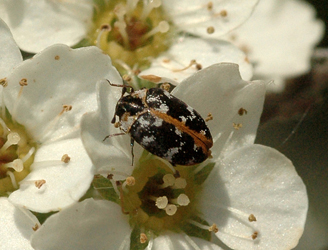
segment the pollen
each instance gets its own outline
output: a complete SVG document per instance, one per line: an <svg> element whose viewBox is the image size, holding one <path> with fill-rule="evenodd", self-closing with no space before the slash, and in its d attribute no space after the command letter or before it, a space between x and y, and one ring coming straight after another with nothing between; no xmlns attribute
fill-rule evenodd
<svg viewBox="0 0 328 250"><path fill-rule="evenodd" d="M39 189L47 182L43 179L41 180L36 180L34 183L37 188Z"/></svg>

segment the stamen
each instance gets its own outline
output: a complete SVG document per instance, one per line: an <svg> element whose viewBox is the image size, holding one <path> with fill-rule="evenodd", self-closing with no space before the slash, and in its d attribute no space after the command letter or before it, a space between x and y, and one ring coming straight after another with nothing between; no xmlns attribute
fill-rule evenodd
<svg viewBox="0 0 328 250"><path fill-rule="evenodd" d="M184 236L186 240L193 248L193 249L197 250L201 250L197 245L192 239L193 238L191 238L186 234L184 234Z"/></svg>
<svg viewBox="0 0 328 250"><path fill-rule="evenodd" d="M161 6L161 0L149 0L147 5L144 0L143 12L140 18L141 20L145 20L148 16L151 11L155 8L157 8Z"/></svg>
<svg viewBox="0 0 328 250"><path fill-rule="evenodd" d="M114 10L114 12L119 20L114 23L114 27L117 28L122 37L124 46L127 48L129 48L129 39L128 34L126 30L126 23L124 19L125 13L126 15L126 10L124 6L122 5L117 5Z"/></svg>
<svg viewBox="0 0 328 250"><path fill-rule="evenodd" d="M21 206L16 206L16 208L17 208L26 215L29 219L34 225L34 227L32 228L35 232L41 225L37 219L36 220L36 216L35 218L30 211Z"/></svg>
<svg viewBox="0 0 328 250"><path fill-rule="evenodd" d="M181 177L175 179L175 183L173 187L175 189L184 189L187 185L186 179L185 179Z"/></svg>
<svg viewBox="0 0 328 250"><path fill-rule="evenodd" d="M216 224L215 223L210 226L202 224L196 221L190 219L188 220L187 221L187 222L196 226L200 228L201 229L207 230L211 232L217 233L219 230Z"/></svg>
<svg viewBox="0 0 328 250"><path fill-rule="evenodd" d="M59 114L55 117L54 118L51 122L49 122L47 127L45 128L43 132L41 132L38 136L34 138L35 141L39 141L42 137L44 137L48 135L48 133L52 132L51 130L57 123L62 115L66 112L70 111L72 108L72 106L70 105L64 105L63 104L62 109ZM52 138L52 141L56 140L58 138ZM63 134L59 136L66 136ZM78 128L74 128L73 131L74 129L76 130ZM68 132L71 133L72 131L72 130Z"/></svg>
<svg viewBox="0 0 328 250"><path fill-rule="evenodd" d="M138 84L137 79L134 73L136 71L133 69L131 69L131 67L123 61L119 59L118 59L116 60L115 61L115 62L125 69L128 72L128 76L130 76L132 81L129 81L129 83L134 89L138 89ZM137 66L136 64L135 67Z"/></svg>
<svg viewBox="0 0 328 250"><path fill-rule="evenodd" d="M256 216L255 218L254 214L248 214L238 209L231 207L228 206L226 207L218 205L221 209L224 209L237 215L241 218L246 220L247 217L247 220L251 222L256 221Z"/></svg>
<svg viewBox="0 0 328 250"><path fill-rule="evenodd" d="M134 11L139 1L140 0L127 0L126 11L127 11L127 15L130 16L133 11Z"/></svg>
<svg viewBox="0 0 328 250"><path fill-rule="evenodd" d="M97 34L96 45L97 47L105 51L106 49L107 51L107 44L108 44L107 40L108 34L111 30L111 27L107 24L105 24L100 27L100 30L98 36Z"/></svg>
<svg viewBox="0 0 328 250"><path fill-rule="evenodd" d="M183 71L188 69L194 65L195 65L199 64L195 61L197 60L191 60L188 66L185 67L181 69L172 69L173 72L178 72Z"/></svg>
<svg viewBox="0 0 328 250"><path fill-rule="evenodd" d="M12 183L12 186L16 189L18 189L18 186L13 172L9 171L6 172L7 176L11 177L10 178Z"/></svg>
<svg viewBox="0 0 328 250"><path fill-rule="evenodd" d="M24 167L23 162L21 159L16 159L11 162L10 162L3 165L7 168L11 168L18 172L19 172L23 171Z"/></svg>
<svg viewBox="0 0 328 250"><path fill-rule="evenodd" d="M155 204L157 208L161 209L165 209L168 205L168 198L165 196L160 197L156 198L156 200Z"/></svg>
<svg viewBox="0 0 328 250"><path fill-rule="evenodd" d="M161 33L165 33L168 32L168 31L170 27L169 23L166 21L162 21L158 24L159 25L155 27L151 30L142 36L142 40L146 40L150 37L159 32Z"/></svg>
<svg viewBox="0 0 328 250"><path fill-rule="evenodd" d="M42 168L58 166L61 166L66 163L62 162L64 161L58 160L49 160L47 161L33 162L30 168L31 168L31 170L33 169Z"/></svg>
<svg viewBox="0 0 328 250"><path fill-rule="evenodd" d="M12 145L17 145L21 138L20 137L18 133L14 132L10 132L7 136L7 140L3 146L0 150L1 154L2 153L6 150Z"/></svg>
<svg viewBox="0 0 328 250"><path fill-rule="evenodd" d="M43 179L42 180L38 180L34 182L35 186L39 189L47 182Z"/></svg>
<svg viewBox="0 0 328 250"><path fill-rule="evenodd" d="M24 163L32 156L35 151L35 147L32 147L29 151L22 159L23 163Z"/></svg>
<svg viewBox="0 0 328 250"><path fill-rule="evenodd" d="M213 225L209 227L208 230L211 232L217 233L219 230L216 224L214 223L215 224L211 224Z"/></svg>
<svg viewBox="0 0 328 250"><path fill-rule="evenodd" d="M177 212L177 206L172 204L170 204L166 206L165 210L167 215L172 216Z"/></svg>

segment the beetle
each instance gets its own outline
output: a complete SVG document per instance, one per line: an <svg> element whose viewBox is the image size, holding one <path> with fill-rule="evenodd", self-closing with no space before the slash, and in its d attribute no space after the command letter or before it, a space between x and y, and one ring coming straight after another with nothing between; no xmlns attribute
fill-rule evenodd
<svg viewBox="0 0 328 250"><path fill-rule="evenodd" d="M184 165L188 166L197 164L206 160L211 154L210 148L212 147L213 143L212 137L210 131L201 115L194 109L162 88L146 88L135 91L131 86L114 84L107 80L111 86L122 87L122 94L116 105L114 116L111 122L123 132L115 135L130 134L131 138L131 143L132 161L133 163L133 143L135 141L145 149L151 153L168 161L173 165ZM116 123L116 115L120 119ZM128 87L131 91L127 92ZM104 140L109 137L108 135Z"/></svg>

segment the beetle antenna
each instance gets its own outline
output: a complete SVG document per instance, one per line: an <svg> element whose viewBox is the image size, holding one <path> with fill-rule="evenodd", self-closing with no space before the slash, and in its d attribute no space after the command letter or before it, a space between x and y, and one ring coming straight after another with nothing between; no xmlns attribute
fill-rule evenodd
<svg viewBox="0 0 328 250"><path fill-rule="evenodd" d="M106 79L108 83L112 86L124 88L122 90L122 97L126 91L127 88L130 88L130 91L133 92L134 92L134 88L131 86L127 84L116 84L112 83L107 79Z"/></svg>

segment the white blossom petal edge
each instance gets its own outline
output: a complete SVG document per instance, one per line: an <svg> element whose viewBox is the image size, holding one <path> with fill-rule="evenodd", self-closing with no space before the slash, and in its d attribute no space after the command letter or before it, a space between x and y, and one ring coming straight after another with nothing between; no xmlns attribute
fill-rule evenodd
<svg viewBox="0 0 328 250"><path fill-rule="evenodd" d="M1 197L0 200L0 205L1 209L0 218L1 225L0 226L0 233L1 235L0 244L1 242L0 249L18 249L31 250L33 249L30 242L30 238L34 232L33 227L35 230L41 225L37 219L31 212L24 208L17 206L13 205L7 198Z"/></svg>
<svg viewBox="0 0 328 250"><path fill-rule="evenodd" d="M14 1L0 0L0 13L2 13L1 17L9 26L17 43L22 50L33 53L39 52L49 46L58 43L62 43L72 47L85 37L89 27L90 27L93 10L92 0L55 1L40 0L36 1L28 1L24 0L20 1Z"/></svg>

